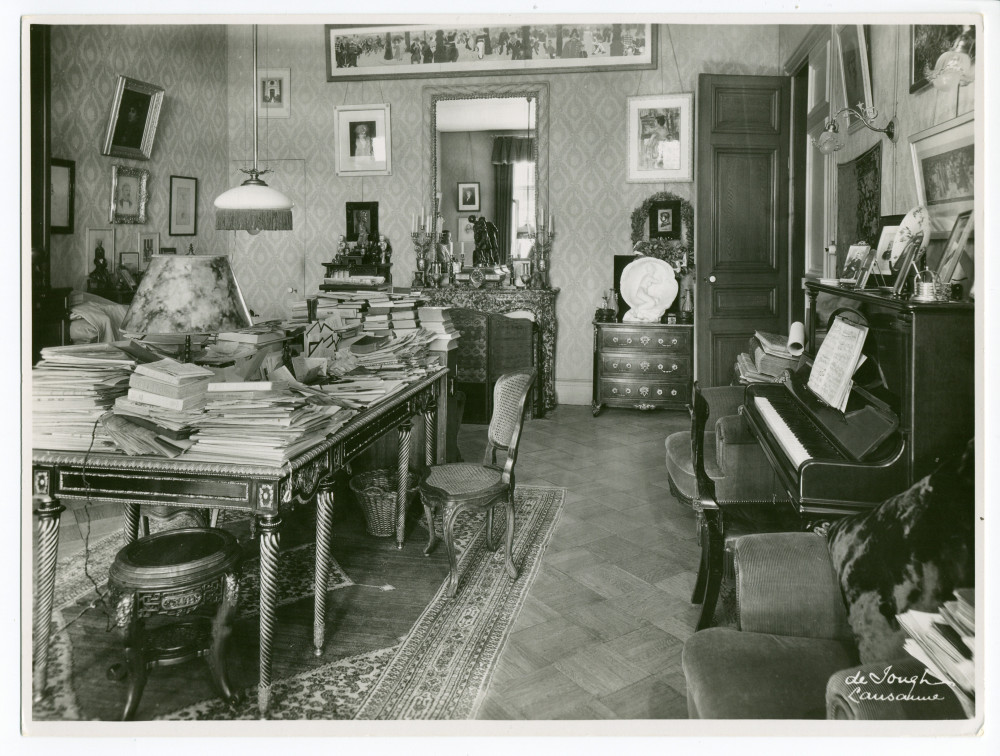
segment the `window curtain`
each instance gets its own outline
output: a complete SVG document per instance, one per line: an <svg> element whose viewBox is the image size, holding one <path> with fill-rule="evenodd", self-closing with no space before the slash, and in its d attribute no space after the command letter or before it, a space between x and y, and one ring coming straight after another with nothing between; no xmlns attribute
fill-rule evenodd
<svg viewBox="0 0 1000 756"><path fill-rule="evenodd" d="M494 138L492 156L492 162L494 166L495 212L495 223L497 227L499 248L504 256L504 263L512 254L511 224L512 216L513 186L513 164L519 162L530 162L534 160L535 143L532 137L501 136Z"/></svg>

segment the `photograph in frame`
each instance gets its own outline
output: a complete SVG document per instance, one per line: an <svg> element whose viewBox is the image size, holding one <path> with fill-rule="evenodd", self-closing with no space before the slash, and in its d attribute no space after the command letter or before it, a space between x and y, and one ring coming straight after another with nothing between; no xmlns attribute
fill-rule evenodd
<svg viewBox="0 0 1000 756"><path fill-rule="evenodd" d="M164 88L120 75L118 75L102 151L103 155L144 160L149 160L152 152L159 115L164 96Z"/></svg>
<svg viewBox="0 0 1000 756"><path fill-rule="evenodd" d="M198 182L197 178L171 175L170 180L169 225L168 235L173 236L192 236L197 234L197 212Z"/></svg>
<svg viewBox="0 0 1000 756"><path fill-rule="evenodd" d="M363 233L365 239L370 242L378 238L379 232L378 202L346 202L345 206L346 214L346 242L359 242Z"/></svg>
<svg viewBox="0 0 1000 756"><path fill-rule="evenodd" d="M637 96L628 98L628 154L627 181L633 183L674 181L678 182L693 181L693 112L694 96L690 93L665 95Z"/></svg>
<svg viewBox="0 0 1000 756"><path fill-rule="evenodd" d="M875 249L866 243L853 245L848 250L839 280L841 285L853 288L863 288L871 271Z"/></svg>
<svg viewBox="0 0 1000 756"><path fill-rule="evenodd" d="M481 206L480 195L480 182L459 182L457 185L457 208L458 212L474 212L479 211Z"/></svg>
<svg viewBox="0 0 1000 756"><path fill-rule="evenodd" d="M965 273L962 269L962 263L966 257L972 258L971 250L966 249L972 237L974 223L971 210L960 213L956 218L955 223L944 248L937 272L938 278L941 284L948 285L956 278L963 277ZM962 276L957 275L961 270Z"/></svg>
<svg viewBox="0 0 1000 756"><path fill-rule="evenodd" d="M914 134L909 139L915 177L918 203L927 207L931 225L931 238L945 238L950 232L959 213L972 209L974 200L975 180L974 114L969 112Z"/></svg>
<svg viewBox="0 0 1000 756"><path fill-rule="evenodd" d="M875 257L873 261L871 272L878 277L892 276L891 257L894 239L905 215L893 215L891 216L882 216L875 249Z"/></svg>
<svg viewBox="0 0 1000 756"><path fill-rule="evenodd" d="M681 221L681 202L677 200L667 200L652 203L649 210L649 239L659 238L675 240L680 239Z"/></svg>
<svg viewBox="0 0 1000 756"><path fill-rule="evenodd" d="M119 165L113 165L112 172L110 222L118 224L144 224L146 220L146 208L148 197L148 170Z"/></svg>
<svg viewBox="0 0 1000 756"><path fill-rule="evenodd" d="M257 74L258 90L258 116L262 118L290 118L291 87L290 68L268 68L258 70Z"/></svg>
<svg viewBox="0 0 1000 756"><path fill-rule="evenodd" d="M57 158L52 158L50 162L50 232L54 234L72 234L74 229L75 161Z"/></svg>
<svg viewBox="0 0 1000 756"><path fill-rule="evenodd" d="M657 27L644 23L581 23L564 25L550 24L436 27L432 25L355 27L326 25L327 82L339 81L495 74L503 75L557 71L587 71L655 69L657 62Z"/></svg>
<svg viewBox="0 0 1000 756"><path fill-rule="evenodd" d="M336 174L344 176L391 175L391 125L389 104L345 106L335 108L335 144Z"/></svg>

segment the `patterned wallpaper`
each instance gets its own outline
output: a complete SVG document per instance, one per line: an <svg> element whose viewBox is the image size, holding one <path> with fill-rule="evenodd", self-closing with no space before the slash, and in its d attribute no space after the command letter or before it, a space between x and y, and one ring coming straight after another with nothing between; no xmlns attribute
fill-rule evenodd
<svg viewBox="0 0 1000 756"><path fill-rule="evenodd" d="M226 134L225 26L66 25L53 27L51 39L52 63L52 156L76 161L75 221L73 235L52 235L52 285L86 289L86 277L92 267L93 250L86 250L86 228L109 228L111 165L120 164L150 170L146 225L115 225L115 252L138 251L138 233L159 232L161 246L185 249L192 242L198 252L221 252L210 210L213 198L225 188L227 155ZM133 160L100 155L117 73L165 88L165 94L150 161ZM196 237L168 237L169 175L198 177L198 224Z"/></svg>
<svg viewBox="0 0 1000 756"><path fill-rule="evenodd" d="M422 166L428 115L421 112L421 91L426 85L511 83L518 77L440 78L327 83L322 26L260 26L258 43L260 67L291 68L291 117L261 122L261 151L279 171L264 178L274 186L294 186L295 230L291 233L227 234L238 276L250 306L260 314L281 315L288 298L315 291L322 274L321 262L331 259L337 236L344 232L344 202L379 201L380 230L389 235L394 247L394 281L407 286L413 275L412 247L408 238L410 213L424 204ZM588 403L590 394L591 319L602 292L612 285L612 255L628 251L630 212L649 195L666 188L694 202L694 184L628 184L625 180L626 148L626 99L630 95L696 91L698 73L775 75L781 71L777 26L673 26L661 28L658 70L537 75L530 78L550 83L550 197L542 202L556 214L559 233L552 256L551 282L562 289L557 301L559 329L555 372L561 402ZM393 176L337 178L333 152L334 108L344 104L390 103L391 109ZM235 163L250 156L249 125L250 29L244 25L228 28L229 157Z"/></svg>

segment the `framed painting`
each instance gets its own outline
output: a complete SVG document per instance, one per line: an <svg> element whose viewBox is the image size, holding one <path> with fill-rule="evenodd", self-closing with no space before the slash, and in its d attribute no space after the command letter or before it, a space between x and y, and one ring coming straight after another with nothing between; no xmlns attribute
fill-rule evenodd
<svg viewBox="0 0 1000 756"><path fill-rule="evenodd" d="M138 236L138 251L140 262L140 270L144 271L148 266L153 256L159 254L159 232L150 232L148 233L140 233Z"/></svg>
<svg viewBox="0 0 1000 756"><path fill-rule="evenodd" d="M74 229L75 161L56 158L52 158L50 162L50 232L56 234L72 234Z"/></svg>
<svg viewBox="0 0 1000 756"><path fill-rule="evenodd" d="M466 25L439 27L432 25L410 25L359 27L326 25L327 82L339 81L475 75L503 75L540 72L656 69L657 62L657 28L655 24L594 22L582 21L574 24L505 24L489 27Z"/></svg>
<svg viewBox="0 0 1000 756"><path fill-rule="evenodd" d="M949 234L958 215L973 208L975 180L974 114L970 112L911 135L909 140L915 175L918 203L927 207L931 222L931 238L944 238Z"/></svg>
<svg viewBox="0 0 1000 756"><path fill-rule="evenodd" d="M837 40L839 53L841 86L845 106L871 108L873 103L868 49L865 26L860 25L844 25L837 28ZM850 114L851 130L861 124L861 120Z"/></svg>
<svg viewBox="0 0 1000 756"><path fill-rule="evenodd" d="M927 74L934 68L940 55L949 50L964 31L964 27L960 25L910 25L910 57L909 90L911 94L923 89L930 84ZM973 38L969 52L970 58L975 59L975 42Z"/></svg>
<svg viewBox="0 0 1000 756"><path fill-rule="evenodd" d="M377 238L379 234L378 202L346 202L346 242L370 241Z"/></svg>
<svg viewBox="0 0 1000 756"><path fill-rule="evenodd" d="M958 214L942 255L937 271L939 281L943 284L948 285L956 278L956 273L961 262L963 268L972 260L973 254L969 243L972 237L974 223L971 209Z"/></svg>
<svg viewBox="0 0 1000 756"><path fill-rule="evenodd" d="M458 212L464 212L479 211L481 206L480 199L480 182L460 182L457 184Z"/></svg>
<svg viewBox="0 0 1000 756"><path fill-rule="evenodd" d="M140 269L139 265L140 257L139 252L121 252L119 260L119 269L129 271L133 277L137 275Z"/></svg>
<svg viewBox="0 0 1000 756"><path fill-rule="evenodd" d="M864 288L872 267L875 249L866 243L850 245L839 280L841 285L853 288Z"/></svg>
<svg viewBox="0 0 1000 756"><path fill-rule="evenodd" d="M169 217L168 234L172 236L192 236L197 234L197 190L198 182L197 178L171 175L170 181Z"/></svg>
<svg viewBox="0 0 1000 756"><path fill-rule="evenodd" d="M341 106L335 108L335 159L337 176L391 175L391 124L389 103L375 105Z"/></svg>
<svg viewBox="0 0 1000 756"><path fill-rule="evenodd" d="M146 224L146 210L148 195L148 186L149 170L134 168L121 165L113 165L112 172L110 222L121 224Z"/></svg>
<svg viewBox="0 0 1000 756"><path fill-rule="evenodd" d="M899 227L903 220L904 215L881 216L874 258L871 272L877 276L891 276L891 256L894 240Z"/></svg>
<svg viewBox="0 0 1000 756"><path fill-rule="evenodd" d="M659 238L676 240L680 238L681 226L681 204L679 200L672 201L657 201L652 203L649 209L649 239Z"/></svg>
<svg viewBox="0 0 1000 756"><path fill-rule="evenodd" d="M103 155L146 160L150 159L159 115L164 95L164 88L119 75L117 80L102 150Z"/></svg>
<svg viewBox="0 0 1000 756"><path fill-rule="evenodd" d="M290 118L290 97L291 93L289 68L269 68L258 70L257 75L258 97L258 116L264 118Z"/></svg>
<svg viewBox="0 0 1000 756"><path fill-rule="evenodd" d="M693 181L693 107L694 95L690 93L664 95L628 97L628 154L627 181L633 183Z"/></svg>

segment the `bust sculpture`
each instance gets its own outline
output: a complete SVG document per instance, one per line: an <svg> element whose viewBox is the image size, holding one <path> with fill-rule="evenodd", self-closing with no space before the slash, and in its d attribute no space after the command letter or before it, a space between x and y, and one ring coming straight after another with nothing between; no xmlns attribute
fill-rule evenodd
<svg viewBox="0 0 1000 756"><path fill-rule="evenodd" d="M678 286L673 268L665 261L650 257L640 257L626 266L622 272L620 286L622 296L630 308L623 316L623 322L658 322L677 296Z"/></svg>

